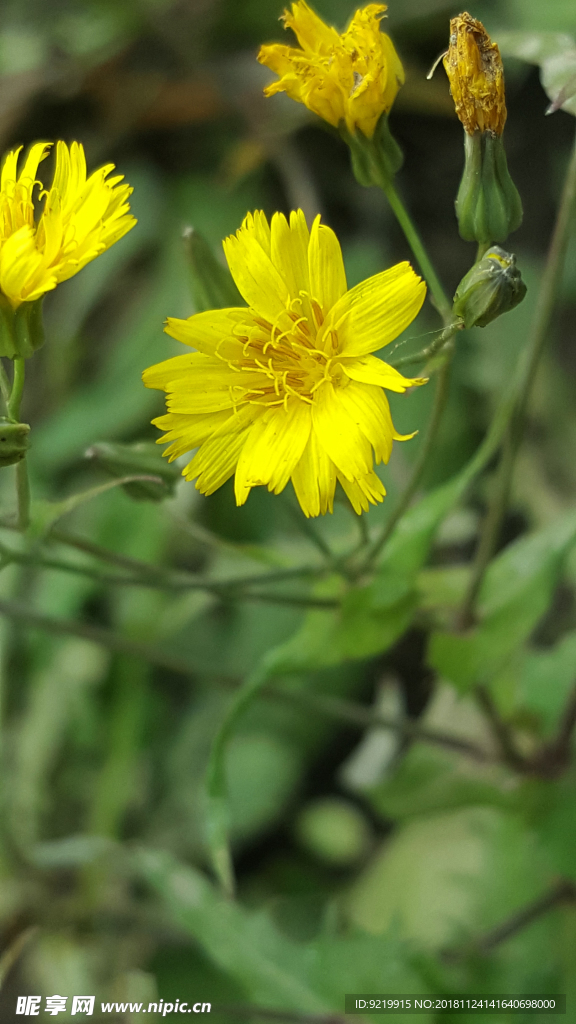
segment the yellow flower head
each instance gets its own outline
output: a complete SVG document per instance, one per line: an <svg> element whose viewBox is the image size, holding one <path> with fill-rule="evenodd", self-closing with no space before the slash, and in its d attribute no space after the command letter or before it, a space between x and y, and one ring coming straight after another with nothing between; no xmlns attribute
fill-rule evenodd
<svg viewBox="0 0 576 1024"><path fill-rule="evenodd" d="M492 42L481 22L473 18L466 12L451 20L450 27L451 31L449 49L442 60L448 76L457 114L467 133L472 136L476 131L488 131L497 136L502 135L507 115L505 101L503 67L498 45Z"/></svg>
<svg viewBox="0 0 576 1024"><path fill-rule="evenodd" d="M108 177L115 165L109 164L87 176L83 145L73 142L69 148L64 142L57 142L54 174L51 187L45 190L37 179L38 167L48 154L52 144L41 142L32 146L19 172L18 167L19 149L8 153L3 164L0 182L0 290L15 310L22 302L36 300L59 283L71 277L130 230L137 221L129 213L128 198L133 189L123 182L123 176ZM39 219L35 221L35 201L44 198L44 207ZM40 193L33 196L37 185Z"/></svg>
<svg viewBox="0 0 576 1024"><path fill-rule="evenodd" d="M334 126L344 121L349 132L354 133L358 130L371 139L380 116L390 110L399 88L404 83L404 70L390 38L380 31L380 21L387 8L385 4L371 4L356 11L346 31L342 35L326 24L315 14L304 0L298 0L283 15L285 27L293 29L301 49L273 43L261 47L258 59L281 77L264 90L267 96L283 91Z"/></svg>
<svg viewBox="0 0 576 1024"><path fill-rule="evenodd" d="M348 290L342 256L336 235L316 218L310 231L301 210L290 215L274 214L270 226L263 212L248 215L236 235L225 239L224 248L230 271L248 306L199 313L186 320L168 318L166 333L199 351L174 357L143 372L145 386L167 391L168 413L153 422L166 433L159 443L172 442L165 453L171 460L194 448L199 449L183 473L202 493L211 494L234 474L237 504L244 504L252 486L264 485L279 494L291 478L299 501L307 517L331 512L337 478L358 513L384 498L385 490L373 467L373 460L388 462L394 439L404 440L394 429L384 388L398 392L425 381L407 379L371 353L395 339L417 315L425 296L425 285L407 263L401 263Z"/></svg>

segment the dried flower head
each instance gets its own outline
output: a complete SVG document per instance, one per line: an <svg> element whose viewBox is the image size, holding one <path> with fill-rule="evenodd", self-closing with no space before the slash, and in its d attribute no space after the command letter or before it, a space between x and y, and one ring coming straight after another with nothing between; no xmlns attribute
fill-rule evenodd
<svg viewBox="0 0 576 1024"><path fill-rule="evenodd" d="M306 105L309 109L334 126L344 123L350 133L359 131L368 138L372 138L379 118L390 110L399 88L404 83L404 71L391 39L380 30L380 22L387 8L385 4L371 4L356 11L346 31L341 34L320 19L304 0L298 0L283 15L284 27L293 29L301 48L272 44L262 46L257 59L281 77L264 90L267 96L284 91L293 99Z"/></svg>
<svg viewBox="0 0 576 1024"><path fill-rule="evenodd" d="M505 101L503 66L498 46L490 38L481 22L473 18L466 12L450 20L451 31L449 48L443 59L444 66L448 76L457 114L467 133L472 136L475 132L490 132L498 137L502 134L507 116Z"/></svg>

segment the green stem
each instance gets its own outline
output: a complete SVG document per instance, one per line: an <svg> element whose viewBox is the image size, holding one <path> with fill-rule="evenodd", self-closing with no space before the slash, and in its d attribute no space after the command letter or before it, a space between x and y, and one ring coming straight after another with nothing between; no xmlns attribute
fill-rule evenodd
<svg viewBox="0 0 576 1024"><path fill-rule="evenodd" d="M8 413L11 391L10 382L2 361L0 359L0 391L7 411Z"/></svg>
<svg viewBox="0 0 576 1024"><path fill-rule="evenodd" d="M382 188L403 231L427 283L437 309L446 324L450 322L452 306L444 290L417 230L412 220L392 182L387 180L382 180Z"/></svg>
<svg viewBox="0 0 576 1024"><path fill-rule="evenodd" d="M429 728L410 718L398 719L383 715L361 705L339 698L318 695L305 691L298 691L281 689L274 686L266 686L263 691L265 695L299 705L327 716L363 728L379 728L392 730L404 738L439 746L464 754L479 762L487 762L491 760L491 754L480 746L471 741L452 734Z"/></svg>
<svg viewBox="0 0 576 1024"><path fill-rule="evenodd" d="M445 344L451 340L456 332L464 327L463 322L458 321L447 326L432 343L420 352L405 356L395 361L389 361L389 365L397 369L410 364L427 361L437 354L441 352Z"/></svg>
<svg viewBox="0 0 576 1024"><path fill-rule="evenodd" d="M449 378L452 353L450 351L438 374L433 408L431 417L421 450L415 464L409 481L399 500L397 505L383 529L370 548L364 568L368 568L376 559L393 532L398 522L409 506L420 484L433 452L448 396L449 388Z"/></svg>
<svg viewBox="0 0 576 1024"><path fill-rule="evenodd" d="M22 398L25 380L25 359L14 359L14 373L12 387L8 405L8 417L13 422L19 422L21 400Z"/></svg>
<svg viewBox="0 0 576 1024"><path fill-rule="evenodd" d="M30 523L30 488L26 456L16 464L16 486L18 509L18 526L21 531L25 531L28 527Z"/></svg>
<svg viewBox="0 0 576 1024"><path fill-rule="evenodd" d="M42 613L25 604L9 601L2 598L0 602L0 614L12 620L26 625L30 628L39 629L53 635L71 635L90 641L111 651L131 655L180 674L189 675L194 673L195 668L184 660L170 655L149 644L133 640L102 628Z"/></svg>
<svg viewBox="0 0 576 1024"><path fill-rule="evenodd" d="M279 594L261 591L243 591L249 580L229 581L195 581L191 583L186 580L133 576L107 573L95 567L43 556L36 551L26 552L15 551L0 544L0 557L4 560L0 565L13 563L33 565L38 568L67 572L89 578L103 585L139 587L177 592L189 590L204 590L224 600L244 600L307 608L337 608L339 604L338 600L311 597L307 595ZM268 578L259 578L268 583Z"/></svg>
<svg viewBox="0 0 576 1024"><path fill-rule="evenodd" d="M16 486L18 509L18 526L21 531L25 531L28 527L30 522L30 490L26 457L24 456L16 466ZM14 371L12 387L7 407L8 417L13 423L19 423L20 408L25 382L25 359L14 359Z"/></svg>
<svg viewBox="0 0 576 1024"><path fill-rule="evenodd" d="M473 622L476 603L487 567L497 547L501 526L507 510L516 458L521 444L528 405L539 364L548 337L550 324L559 287L569 238L571 220L576 201L576 139L575 141L565 180L538 298L528 349L528 359L522 382L518 392L518 400L509 424L494 487L475 556L470 584L459 615L459 623L464 629Z"/></svg>

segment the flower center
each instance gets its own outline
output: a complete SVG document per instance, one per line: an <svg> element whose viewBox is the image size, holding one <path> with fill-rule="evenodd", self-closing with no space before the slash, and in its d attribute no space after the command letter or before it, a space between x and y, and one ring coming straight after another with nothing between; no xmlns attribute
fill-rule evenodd
<svg viewBox="0 0 576 1024"><path fill-rule="evenodd" d="M270 406L286 404L289 397L295 397L309 404L313 403L316 392L327 381L336 386L346 386L348 379L344 373L340 362L338 336L324 316L320 302L302 290L298 297L291 300L290 306L272 323L251 309L251 318L236 327L234 333L242 347L241 354L231 358L225 342L218 346L216 355L238 374L238 382L233 388L235 400ZM247 374L252 378L250 384L244 383L242 377Z"/></svg>

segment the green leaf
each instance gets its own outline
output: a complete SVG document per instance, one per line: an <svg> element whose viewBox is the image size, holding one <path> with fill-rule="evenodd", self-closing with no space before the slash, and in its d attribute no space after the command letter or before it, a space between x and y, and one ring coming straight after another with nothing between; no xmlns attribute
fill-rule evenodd
<svg viewBox="0 0 576 1024"><path fill-rule="evenodd" d="M491 806L510 807L512 797L506 788L510 781L507 773L482 766L466 760L460 755L420 744L414 744L402 760L392 777L364 793L378 813L387 818L402 820L467 806Z"/></svg>
<svg viewBox="0 0 576 1024"><path fill-rule="evenodd" d="M560 108L576 116L576 42L572 36L557 32L541 31L543 32L504 32L498 35L498 44L504 56L512 56L540 66L542 85L551 101L550 113Z"/></svg>
<svg viewBox="0 0 576 1024"><path fill-rule="evenodd" d="M338 937L323 935L311 943L295 942L279 932L267 913L250 911L220 896L199 872L179 864L167 854L146 850L136 855L136 869L160 895L174 923L194 937L214 963L240 983L255 1004L286 1011L312 1013L343 1012L344 992L365 991L426 992L428 987L412 965L410 948L389 935L376 937L361 935ZM424 1015L422 1021L431 1021L432 1016Z"/></svg>
<svg viewBox="0 0 576 1024"><path fill-rule="evenodd" d="M518 705L536 713L548 728L555 726L570 693L576 682L576 631L567 634L552 650L530 652L526 655L519 674L516 699Z"/></svg>
<svg viewBox="0 0 576 1024"><path fill-rule="evenodd" d="M572 512L562 519L535 534L520 538L494 560L488 570L480 593L478 605L480 625L468 634L461 635L439 630L431 636L428 657L430 666L463 692L475 684L487 682L503 668L517 649L529 636L549 606L561 569L564 556L576 538L576 514Z"/></svg>

